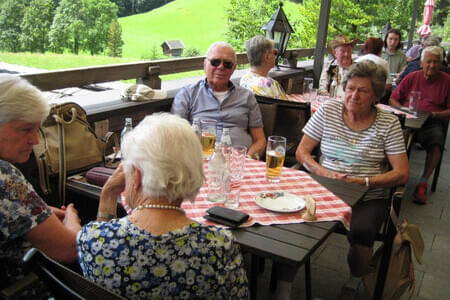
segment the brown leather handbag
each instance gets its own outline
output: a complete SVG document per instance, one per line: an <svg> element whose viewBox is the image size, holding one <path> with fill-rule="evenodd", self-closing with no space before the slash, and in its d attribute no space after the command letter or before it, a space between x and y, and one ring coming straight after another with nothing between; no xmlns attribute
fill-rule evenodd
<svg viewBox="0 0 450 300"><path fill-rule="evenodd" d="M50 178L58 176L58 193L60 204L65 206L65 187L67 174L72 174L83 171L105 162L105 151L107 142L98 138L88 122L85 110L77 104L72 102L52 105L49 115L39 129L40 139L40 143L34 146L33 149L38 167L41 188L44 194L51 193L50 182ZM115 137L116 146L118 146L117 136L109 132L107 139L113 136Z"/></svg>

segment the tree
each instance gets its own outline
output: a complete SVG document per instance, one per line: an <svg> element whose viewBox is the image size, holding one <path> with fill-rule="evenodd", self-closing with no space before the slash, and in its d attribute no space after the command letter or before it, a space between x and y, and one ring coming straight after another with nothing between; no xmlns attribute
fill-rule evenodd
<svg viewBox="0 0 450 300"><path fill-rule="evenodd" d="M112 21L117 19L117 13L118 9L116 4L112 3L108 0L61 0L60 4L56 11L52 26L49 34L52 48L56 52L61 52L65 49L70 49L73 53L78 54L81 49L89 52L93 55L101 52L106 48L108 41L109 26Z"/></svg>
<svg viewBox="0 0 450 300"><path fill-rule="evenodd" d="M20 37L21 31L20 25L24 16L24 10L30 0L6 0L1 4L0 25L0 49L6 51L15 52L19 52L21 49Z"/></svg>
<svg viewBox="0 0 450 300"><path fill-rule="evenodd" d="M116 20L115 20L111 22L109 30L107 53L108 56L117 57L121 57L122 55L122 51L123 41L121 37L122 30L120 25L118 21Z"/></svg>
<svg viewBox="0 0 450 300"><path fill-rule="evenodd" d="M228 18L227 27L225 35L228 42L234 47L236 51L243 51L245 41L254 36L260 34L265 34L261 28L270 18L277 9L279 2L276 0L269 0L265 1L255 0L230 0L230 6L227 10Z"/></svg>
<svg viewBox="0 0 450 300"><path fill-rule="evenodd" d="M117 16L118 8L116 4L112 3L108 0L82 0L83 5L81 10L83 11L81 20L85 29L82 35L82 41L81 45L83 50L89 51L92 56L103 51L106 47L108 43L109 28L112 21L117 20Z"/></svg>
<svg viewBox="0 0 450 300"><path fill-rule="evenodd" d="M62 53L66 47L73 53L78 55L80 48L81 36L84 30L85 30L81 15L82 9L82 0L61 0L59 6L57 7L49 35L52 50L58 53Z"/></svg>
<svg viewBox="0 0 450 300"><path fill-rule="evenodd" d="M23 20L21 24L21 33L20 40L22 43L23 49L33 52L39 51L43 53L48 49L49 45L48 33L49 33L54 14L54 0L32 0L29 5L25 10Z"/></svg>

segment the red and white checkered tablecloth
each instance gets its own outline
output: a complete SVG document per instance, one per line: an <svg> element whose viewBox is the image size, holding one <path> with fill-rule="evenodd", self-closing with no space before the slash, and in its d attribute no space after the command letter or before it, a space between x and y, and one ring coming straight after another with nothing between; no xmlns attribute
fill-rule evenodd
<svg viewBox="0 0 450 300"><path fill-rule="evenodd" d="M399 109L393 107L388 105L382 104L377 104L377 107L383 110L390 112L392 112L398 115L405 115L406 118L411 119L416 118L418 117L414 115Z"/></svg>
<svg viewBox="0 0 450 300"><path fill-rule="evenodd" d="M244 175L241 185L239 210L250 215L250 219L240 227L246 227L251 226L256 223L263 225L300 223L305 222L302 216L303 211L290 213L280 213L269 211L258 206L254 199L259 192L284 191L300 196L311 196L316 202L316 213L317 221L340 221L348 228L351 216L351 207L344 202L313 179L305 172L288 168L283 168L281 180L279 183L271 183L266 180L265 175L265 163L263 162L251 159L246 159ZM207 187L205 184L201 189L194 203L187 201L183 202L182 207L186 212L187 216L201 223L214 224L208 221L203 218L207 209L213 206L222 204L212 203L207 200Z"/></svg>
<svg viewBox="0 0 450 300"><path fill-rule="evenodd" d="M346 228L349 228L351 216L351 207L308 175L306 172L288 168L283 168L280 183L271 183L266 180L265 175L265 162L250 159L246 159L244 174L241 185L238 210L247 213L251 217L240 227L248 227L257 223L263 225L302 223L307 221L302 218L303 210L299 212L285 213L273 212L260 207L256 203L254 199L257 194L261 192L282 191L288 192L300 196L311 196L316 202L316 222L327 221L341 221ZM196 198L194 204L187 200L182 203L182 207L185 211L188 217L198 222L213 225L218 225L203 218L209 208L218 205L223 206L223 203L213 203L207 200L207 186L205 182ZM130 212L123 194L122 197L122 203L125 209ZM207 177L207 166L205 163L205 174Z"/></svg>

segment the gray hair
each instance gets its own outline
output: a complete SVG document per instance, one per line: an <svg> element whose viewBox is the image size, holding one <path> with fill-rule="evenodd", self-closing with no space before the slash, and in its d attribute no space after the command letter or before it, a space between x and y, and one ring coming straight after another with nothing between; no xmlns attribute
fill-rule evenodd
<svg viewBox="0 0 450 300"><path fill-rule="evenodd" d="M237 62L237 58L236 53L234 49L230 44L225 42L220 41L218 42L214 42L208 49L206 55L207 58L210 58L210 55L212 51L215 47L228 48L232 50L233 54L233 63L236 64Z"/></svg>
<svg viewBox="0 0 450 300"><path fill-rule="evenodd" d="M45 120L49 113L49 104L42 94L39 89L32 85L27 81L18 76L6 74L4 75L0 75L0 126L1 126L10 121L17 120L34 123L35 122L41 122Z"/></svg>
<svg viewBox="0 0 450 300"><path fill-rule="evenodd" d="M146 117L130 132L125 135L121 144L121 150L124 158L123 160L124 170L127 177L131 176L133 167L137 168L141 173L142 192L145 197L164 198L171 204L179 200L188 199L194 200L204 182L202 147L196 135L187 121L178 116L167 113L155 113Z"/></svg>
<svg viewBox="0 0 450 300"><path fill-rule="evenodd" d="M440 42L441 42L438 37L434 36L426 36L423 41L423 47L435 46L439 46Z"/></svg>
<svg viewBox="0 0 450 300"><path fill-rule="evenodd" d="M274 45L274 41L268 39L261 35L256 35L258 36L253 37L245 42L245 47L249 62L251 66L260 66L262 63L264 54L273 49Z"/></svg>
<svg viewBox="0 0 450 300"><path fill-rule="evenodd" d="M441 64L443 61L443 49L439 46L431 46L423 48L420 61L423 61L425 57L426 54L428 53L439 57Z"/></svg>
<svg viewBox="0 0 450 300"><path fill-rule="evenodd" d="M349 69L343 80L343 88L345 91L348 80L354 77L358 77L369 78L371 82L373 90L376 96L376 97L380 98L384 95L386 82L387 77L386 76L385 70L381 67L369 60L364 60L352 65Z"/></svg>

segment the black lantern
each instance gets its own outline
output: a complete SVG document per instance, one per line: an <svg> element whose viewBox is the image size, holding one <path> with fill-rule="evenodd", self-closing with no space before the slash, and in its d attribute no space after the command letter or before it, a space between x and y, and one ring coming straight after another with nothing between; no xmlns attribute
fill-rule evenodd
<svg viewBox="0 0 450 300"><path fill-rule="evenodd" d="M286 50L290 34L294 32L291 26L288 21L286 16L282 8L282 3L280 2L278 9L268 22L262 28L266 33L266 38L273 40L275 44L274 46L278 51L278 55L276 61L276 65L278 69L278 61L279 57L283 57Z"/></svg>

